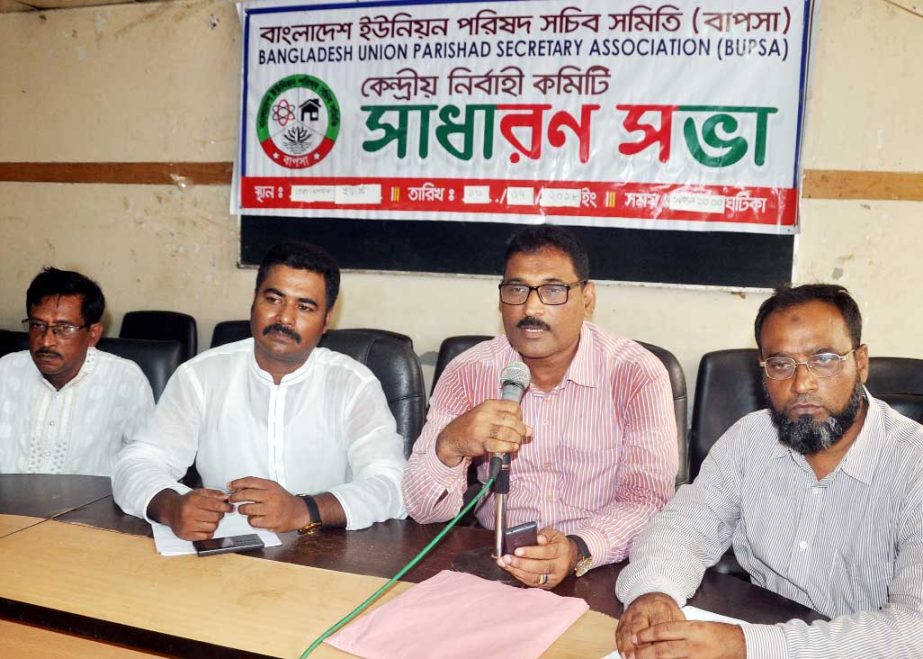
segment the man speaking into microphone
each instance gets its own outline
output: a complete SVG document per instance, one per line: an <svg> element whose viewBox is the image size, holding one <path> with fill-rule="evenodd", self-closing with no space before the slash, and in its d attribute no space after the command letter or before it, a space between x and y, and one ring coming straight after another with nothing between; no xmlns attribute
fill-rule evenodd
<svg viewBox="0 0 923 659"><path fill-rule="evenodd" d="M678 463L675 420L669 378L660 360L635 342L609 334L587 320L595 306L596 288L590 280L586 249L569 230L542 224L516 233L507 247L503 280L499 286L500 310L506 334L469 349L449 364L434 390L427 422L405 470L403 487L408 513L421 523L449 520L460 510L470 462L477 460L479 480L487 481L487 453L511 454L510 485L505 501L508 525L537 521L540 529L536 546L522 547L497 559L500 565L525 585L552 588L572 572L580 577L593 567L625 559L632 540L673 493ZM531 383L519 402L501 399L501 372L509 363L523 361L531 373ZM494 529L495 497L489 497L476 513L481 525Z"/></svg>

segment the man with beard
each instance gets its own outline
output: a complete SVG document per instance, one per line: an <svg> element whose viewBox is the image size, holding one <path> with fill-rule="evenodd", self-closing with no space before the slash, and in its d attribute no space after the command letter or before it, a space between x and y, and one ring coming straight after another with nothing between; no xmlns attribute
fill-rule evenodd
<svg viewBox="0 0 923 659"><path fill-rule="evenodd" d="M923 428L869 395L863 386L868 372L868 348L861 343L861 314L845 288L829 284L778 289L761 307L754 324L768 408L742 418L715 443L694 483L683 487L638 539L616 585L617 595L626 606L616 632L617 647L624 656L643 657L923 657ZM680 608L695 591L706 568L716 563L730 545L753 582L829 616L832 621L809 624L796 620L777 625L738 625L686 621Z"/></svg>
<svg viewBox="0 0 923 659"><path fill-rule="evenodd" d="M404 461L401 438L379 382L365 366L339 353L316 347L330 320L339 289L339 269L329 254L310 244L292 241L273 246L265 256L258 271L250 321L252 338L212 349L183 364L169 381L150 424L122 451L113 476L114 499L127 513L168 524L178 537L190 540L210 539L224 514L236 508L255 527L280 532L298 530L303 533L324 526L357 529L404 514L400 485ZM205 488L193 489L176 482L194 462Z"/></svg>
<svg viewBox="0 0 923 659"><path fill-rule="evenodd" d="M428 419L405 471L404 492L410 514L420 523L448 520L460 510L471 460L480 461L479 478L487 480L487 453L511 453L510 488L506 501L509 526L536 521L539 527L538 544L498 558L498 564L526 585L551 589L572 572L580 577L592 567L625 559L630 542L673 493L678 461L671 389L666 371L658 358L633 341L618 337L585 320L594 311L596 287L589 279L589 261L584 247L571 232L557 226L541 225L522 230L507 246L503 279L499 286L499 300L505 335L476 346L452 361L439 380L432 399ZM501 400L500 372L510 363L522 361L528 366L532 380L520 403ZM485 527L494 528L495 502L491 496L476 514Z"/></svg>
<svg viewBox="0 0 923 659"><path fill-rule="evenodd" d="M135 363L95 348L103 333L102 317L106 299L97 283L77 272L46 268L33 279L26 293L27 318L22 321L28 336L28 351L15 352L0 358L0 473L54 473L110 476L117 454L133 432L147 420L154 408L153 395L147 378Z"/></svg>

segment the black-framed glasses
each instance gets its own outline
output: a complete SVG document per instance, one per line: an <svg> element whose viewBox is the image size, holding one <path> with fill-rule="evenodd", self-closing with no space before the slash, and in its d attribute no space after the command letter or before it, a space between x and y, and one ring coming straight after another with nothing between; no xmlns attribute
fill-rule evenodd
<svg viewBox="0 0 923 659"><path fill-rule="evenodd" d="M92 324L78 325L80 326L67 323L51 324L41 321L27 318L21 321L25 331L34 336L43 336L50 329L55 337L63 339L68 339L74 337L78 331L88 328Z"/></svg>
<svg viewBox="0 0 923 659"><path fill-rule="evenodd" d="M810 356L806 361L797 361L791 357L781 356L773 356L759 363L767 377L774 380L786 380L792 378L799 365L804 365L813 376L824 378L835 376L841 372L843 364L849 355L855 352L859 348L857 347L841 354L830 352L820 353Z"/></svg>
<svg viewBox="0 0 923 659"><path fill-rule="evenodd" d="M568 302L570 289L586 284L587 280L581 280L571 284L555 283L544 284L537 286L531 286L520 283L503 283L499 284L500 299L502 303L510 305L524 305L532 291L536 292L541 302L547 305L562 305Z"/></svg>

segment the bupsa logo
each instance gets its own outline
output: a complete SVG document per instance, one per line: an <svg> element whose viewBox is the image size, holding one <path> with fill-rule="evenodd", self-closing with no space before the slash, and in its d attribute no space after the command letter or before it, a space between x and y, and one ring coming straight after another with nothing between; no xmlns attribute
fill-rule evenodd
<svg viewBox="0 0 923 659"><path fill-rule="evenodd" d="M257 135L262 148L273 162L290 169L304 169L321 162L332 149L338 136L341 121L340 110L336 97L330 87L321 80L309 75L299 74L283 78L270 87L262 98L257 115Z"/></svg>

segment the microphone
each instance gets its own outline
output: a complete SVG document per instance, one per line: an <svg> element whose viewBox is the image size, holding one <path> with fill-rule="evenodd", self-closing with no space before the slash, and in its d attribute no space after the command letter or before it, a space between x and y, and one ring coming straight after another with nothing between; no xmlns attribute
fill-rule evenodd
<svg viewBox="0 0 923 659"><path fill-rule="evenodd" d="M521 362L513 362L500 371L500 400L510 400L517 404L521 400L532 379L532 375L529 371L529 367ZM499 481L501 467L509 473L510 461L509 453L495 453L490 460L490 475ZM508 474L505 481L509 482Z"/></svg>
<svg viewBox="0 0 923 659"><path fill-rule="evenodd" d="M501 453L492 455L490 460L489 473L495 479L492 489L496 499L495 516L495 557L501 556L503 552L503 539L506 526L506 516L505 497L509 490L510 458L509 453ZM519 403L531 380L531 374L527 366L522 362L513 362L503 369L500 376L501 384L501 399Z"/></svg>
<svg viewBox="0 0 923 659"><path fill-rule="evenodd" d="M519 403L531 380L531 374L527 366L522 361L509 363L500 373L501 389L501 400L511 401ZM490 460L489 474L496 479L500 489L496 485L492 491L497 492L502 491L501 474L501 468L507 471L506 483L508 489L508 470L510 462L509 455L504 453L495 453Z"/></svg>
<svg viewBox="0 0 923 659"><path fill-rule="evenodd" d="M522 361L511 363L502 370L500 377L502 389L501 392L501 399L506 400L513 401L518 403L522 397L531 380L531 375L529 369Z"/></svg>

